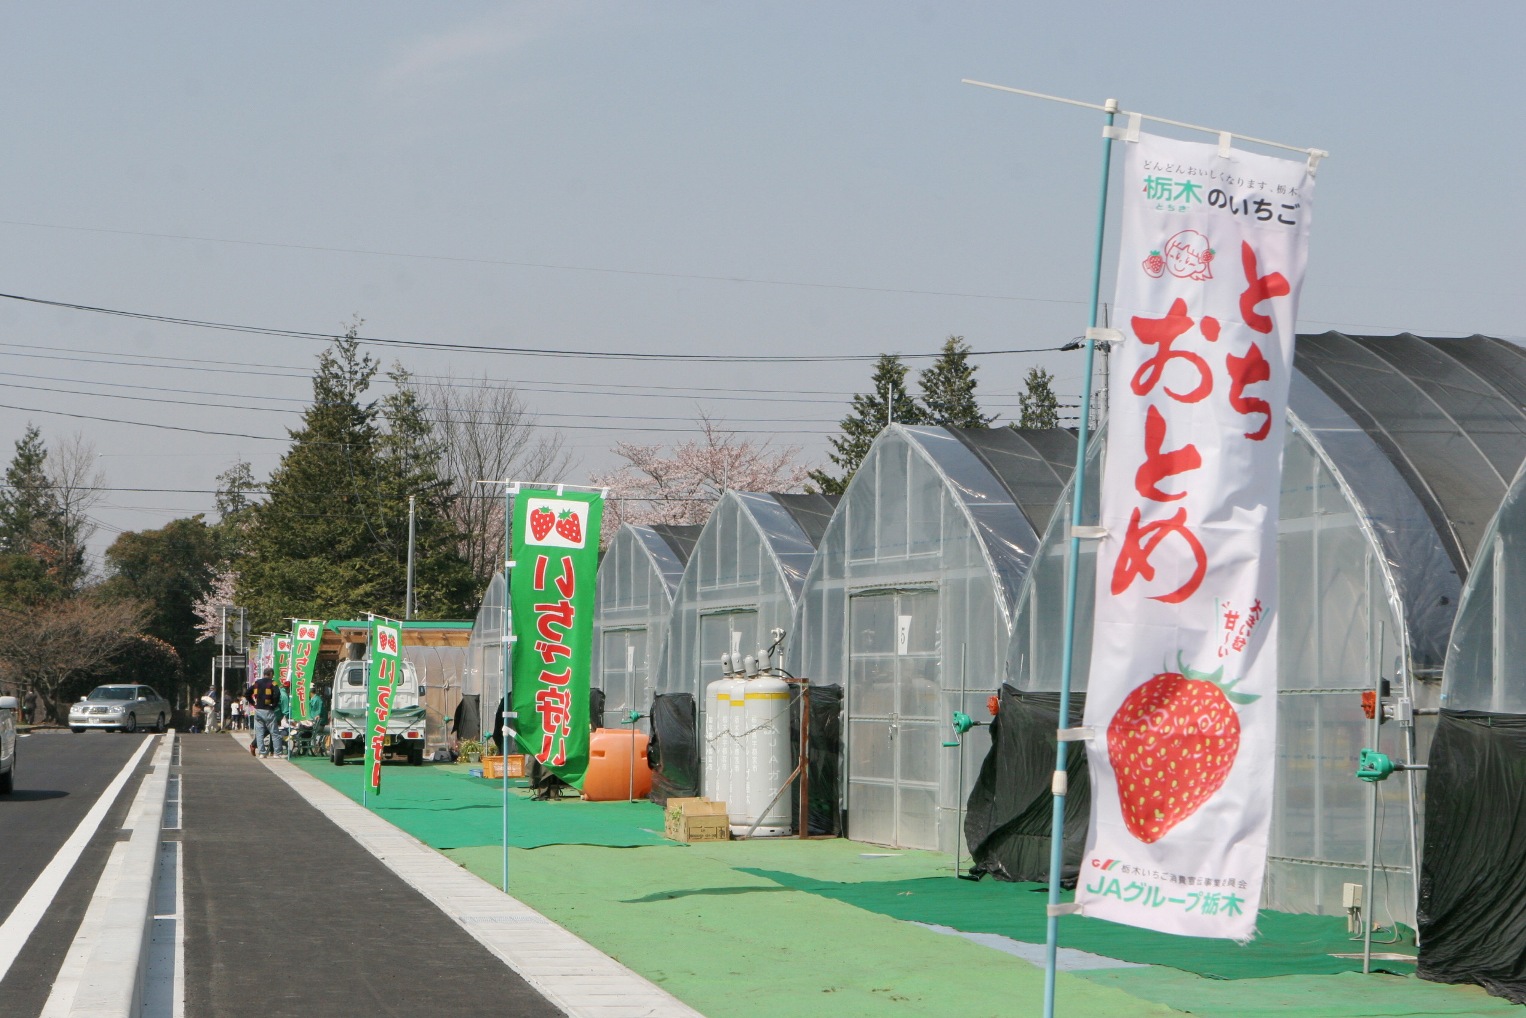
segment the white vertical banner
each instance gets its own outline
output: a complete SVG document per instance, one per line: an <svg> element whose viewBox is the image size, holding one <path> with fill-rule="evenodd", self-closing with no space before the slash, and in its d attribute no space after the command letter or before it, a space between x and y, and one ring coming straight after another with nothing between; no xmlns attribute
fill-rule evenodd
<svg viewBox="0 0 1526 1018"><path fill-rule="evenodd" d="M1125 146L1121 248L1114 319L1123 336L1111 359L1110 411L1100 501L1104 537L1098 553L1094 632L1085 711L1091 784L1091 823L1076 894L1084 914L1170 933L1245 940L1254 934L1267 850L1276 745L1276 536L1286 407L1314 181L1309 163L1145 135Z"/></svg>

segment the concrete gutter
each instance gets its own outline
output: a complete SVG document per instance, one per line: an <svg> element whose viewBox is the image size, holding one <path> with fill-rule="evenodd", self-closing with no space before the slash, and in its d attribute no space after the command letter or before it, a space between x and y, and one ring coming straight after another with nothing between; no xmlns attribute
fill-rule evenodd
<svg viewBox="0 0 1526 1018"><path fill-rule="evenodd" d="M162 740L128 814L123 832L131 835L114 846L93 896L40 1018L141 1018L147 954L154 926L155 897L164 814L176 734L172 729Z"/></svg>

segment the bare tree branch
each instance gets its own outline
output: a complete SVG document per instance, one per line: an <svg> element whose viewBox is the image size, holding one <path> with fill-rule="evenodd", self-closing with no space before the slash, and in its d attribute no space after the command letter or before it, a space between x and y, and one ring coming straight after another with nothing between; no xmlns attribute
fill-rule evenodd
<svg viewBox="0 0 1526 1018"><path fill-rule="evenodd" d="M554 480L565 475L574 465L562 434L541 430L538 421L515 390L485 380L458 384L452 380L423 388L423 402L432 407L436 434L443 444L443 473L454 481L457 496L451 510L452 519L463 536L460 550L480 584L487 584L495 570L502 567L503 507L501 492L475 482L482 480Z"/></svg>

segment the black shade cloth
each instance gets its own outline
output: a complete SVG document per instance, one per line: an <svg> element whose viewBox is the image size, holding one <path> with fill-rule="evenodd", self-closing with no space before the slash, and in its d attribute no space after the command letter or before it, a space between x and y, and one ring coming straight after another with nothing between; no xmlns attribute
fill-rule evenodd
<svg viewBox="0 0 1526 1018"><path fill-rule="evenodd" d="M603 720L606 704L606 694L601 688L591 687L589 699L589 721L591 731L603 727Z"/></svg>
<svg viewBox="0 0 1526 1018"><path fill-rule="evenodd" d="M1526 822L1526 717L1442 710L1428 760L1425 826L1418 917L1421 944L1417 972L1421 978L1444 983L1476 983L1492 994L1526 1004Z"/></svg>
<svg viewBox="0 0 1526 1018"><path fill-rule="evenodd" d="M482 733L479 709L479 694L464 694L455 711L453 726L453 730L460 740L477 740Z"/></svg>
<svg viewBox="0 0 1526 1018"><path fill-rule="evenodd" d="M648 762L653 772L650 799L664 807L669 799L699 796L700 789L695 697L688 692L655 695L649 719L651 732L648 748Z"/></svg>
<svg viewBox="0 0 1526 1018"><path fill-rule="evenodd" d="M842 836L842 825L840 789L843 749L842 726L843 688L839 685L809 685L803 691L809 698L808 786L809 835ZM798 761L800 749L799 743L801 702L797 697L793 707L791 731L793 754ZM799 830L799 794L793 797L792 818L795 831Z"/></svg>
<svg viewBox="0 0 1526 1018"><path fill-rule="evenodd" d="M1051 787L1054 771L1060 695L1051 693L1024 693L1005 683L1000 690L999 710L991 722L991 746L966 806L965 833L973 863L969 873L977 878L989 874L1001 880L1045 882L1049 879L1053 801ZM1068 753L1062 881L1073 882L1079 869L1088 828L1090 797L1089 775L1084 748L1074 745ZM1078 724L1084 707L1084 696L1071 695L1071 725Z"/></svg>

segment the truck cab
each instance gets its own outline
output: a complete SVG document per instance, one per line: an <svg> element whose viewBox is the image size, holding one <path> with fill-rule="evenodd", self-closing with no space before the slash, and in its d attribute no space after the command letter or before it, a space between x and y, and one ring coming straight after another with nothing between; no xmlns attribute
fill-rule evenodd
<svg viewBox="0 0 1526 1018"><path fill-rule="evenodd" d="M340 661L336 669L330 704L330 759L336 765L343 765L347 756L364 754L368 691L367 684L369 660L362 658ZM423 764L425 747L425 709L422 703L424 691L413 664L404 660L394 690L392 710L388 720L383 756L403 756L414 766Z"/></svg>

